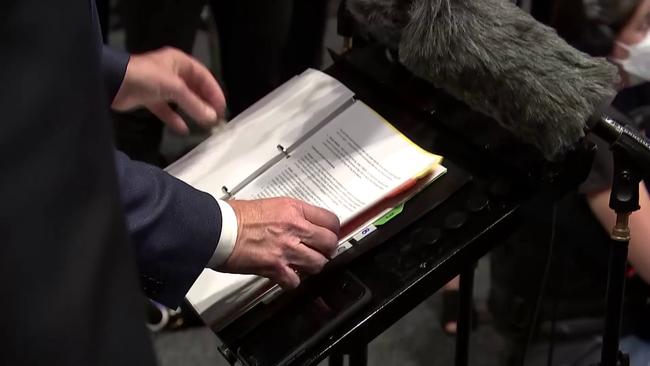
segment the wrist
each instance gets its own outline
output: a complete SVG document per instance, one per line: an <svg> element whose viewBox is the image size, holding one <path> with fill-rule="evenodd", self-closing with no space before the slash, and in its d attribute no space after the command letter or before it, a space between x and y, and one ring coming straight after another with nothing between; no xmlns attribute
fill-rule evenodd
<svg viewBox="0 0 650 366"><path fill-rule="evenodd" d="M217 199L217 203L220 209L222 222L220 235L218 239L218 243L213 255L208 264L208 267L212 269L217 269L223 266L231 256L237 240L239 232L238 220L234 209L225 201Z"/></svg>
<svg viewBox="0 0 650 366"><path fill-rule="evenodd" d="M123 112L132 108L129 104L130 104L130 86L131 82L130 80L132 77L134 65L134 60L137 56L132 55L129 59L126 65L123 78L115 94L111 104L111 109L118 111Z"/></svg>

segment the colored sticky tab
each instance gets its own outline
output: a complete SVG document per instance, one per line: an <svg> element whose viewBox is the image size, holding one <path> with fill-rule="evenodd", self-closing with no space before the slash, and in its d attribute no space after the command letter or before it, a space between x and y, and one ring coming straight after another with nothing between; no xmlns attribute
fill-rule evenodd
<svg viewBox="0 0 650 366"><path fill-rule="evenodd" d="M357 241L357 242L360 241L368 235L373 232L377 229L376 226L375 226L371 224L372 225L370 225L359 232L355 235L354 234L353 239Z"/></svg>
<svg viewBox="0 0 650 366"><path fill-rule="evenodd" d="M404 203L403 203L399 205L390 210L390 211L380 218L373 223L374 225L379 226L384 225L402 212L404 207Z"/></svg>

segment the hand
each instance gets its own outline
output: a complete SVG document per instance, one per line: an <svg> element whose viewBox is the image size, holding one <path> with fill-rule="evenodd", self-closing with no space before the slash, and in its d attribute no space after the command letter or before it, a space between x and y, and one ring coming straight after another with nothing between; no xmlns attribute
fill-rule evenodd
<svg viewBox="0 0 650 366"><path fill-rule="evenodd" d="M218 84L208 69L195 59L180 51L172 48L165 48L151 52L132 56L128 64L124 80L112 104L112 108L118 111L126 111L138 107L144 106L177 133L186 134L189 130L184 120L169 106L168 102L175 103L202 126L209 127L217 123L219 115L223 116L225 105L224 95Z"/></svg>
<svg viewBox="0 0 650 366"><path fill-rule="evenodd" d="M286 198L274 198L251 201L233 200L228 202L234 210L238 220L238 234L236 243L232 254L220 270L227 272L246 273L256 274L269 278L284 288L296 288L300 283L300 277L296 272L307 275L319 272L335 252L338 240L339 220L333 213L297 200Z"/></svg>

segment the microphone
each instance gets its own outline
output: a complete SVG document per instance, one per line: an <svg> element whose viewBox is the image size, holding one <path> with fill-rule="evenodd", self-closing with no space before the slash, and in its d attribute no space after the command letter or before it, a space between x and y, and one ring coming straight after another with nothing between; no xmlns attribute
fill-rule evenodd
<svg viewBox="0 0 650 366"><path fill-rule="evenodd" d="M597 113L591 117L587 123L589 130L600 137L610 145L612 150L622 152L626 158L633 162L641 174L646 178L650 177L650 141L639 133L617 122L605 114Z"/></svg>
<svg viewBox="0 0 650 366"><path fill-rule="evenodd" d="M508 0L348 0L349 11L365 29L378 39L399 50L400 62L414 74L440 88L480 112L491 117L521 140L535 146L547 160L557 160L583 138L589 118L604 101L609 102L617 92L614 87L618 80L617 68L604 59L591 57L577 50L562 40L552 28L543 25Z"/></svg>

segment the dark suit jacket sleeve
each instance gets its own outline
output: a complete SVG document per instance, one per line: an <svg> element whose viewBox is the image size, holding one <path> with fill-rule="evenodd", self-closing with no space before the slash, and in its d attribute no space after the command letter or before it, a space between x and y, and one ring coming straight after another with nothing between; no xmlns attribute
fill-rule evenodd
<svg viewBox="0 0 650 366"><path fill-rule="evenodd" d="M103 44L102 49L102 70L105 88L106 88L106 94L109 99L109 105L116 95L120 87L125 75L127 66L130 58L129 54L125 52L113 49Z"/></svg>
<svg viewBox="0 0 650 366"><path fill-rule="evenodd" d="M155 167L130 160L124 153L116 152L116 163L121 200L124 209L128 231L134 243L137 263L143 289L147 296L172 308L177 307L189 289L213 255L221 232L221 214L216 200L208 194L197 190ZM110 104L119 90L125 74L130 55L103 45L101 55L102 73L106 95Z"/></svg>
<svg viewBox="0 0 650 366"><path fill-rule="evenodd" d="M212 257L221 233L221 213L217 202L211 195L197 190L156 167L130 160L125 154L116 151L116 162L121 199L125 212L128 230L135 245L137 263L145 293L151 298L172 308L177 307L191 286Z"/></svg>

